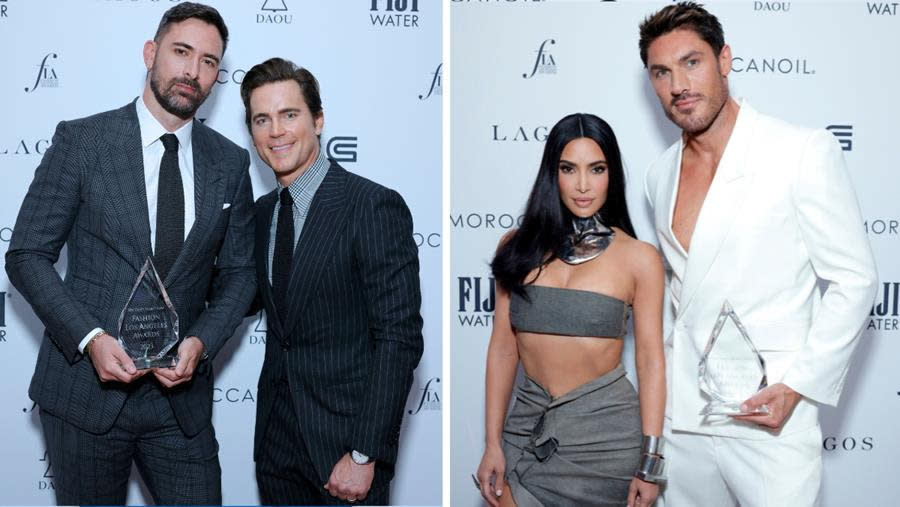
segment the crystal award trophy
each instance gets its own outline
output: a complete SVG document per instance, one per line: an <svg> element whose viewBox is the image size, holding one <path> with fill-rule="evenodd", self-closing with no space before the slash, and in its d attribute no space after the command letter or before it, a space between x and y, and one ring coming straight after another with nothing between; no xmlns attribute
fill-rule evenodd
<svg viewBox="0 0 900 507"><path fill-rule="evenodd" d="M701 411L699 415L733 415L766 414L768 410L767 406L762 406L751 412L744 412L739 408L743 402L767 386L767 376L765 363L740 320L729 302L725 300L699 364L699 388L711 399Z"/></svg>
<svg viewBox="0 0 900 507"><path fill-rule="evenodd" d="M174 367L178 359L173 350L179 339L179 319L160 278L150 258L148 258L141 269L131 293L118 321L118 341L133 360L136 368L143 369L158 367Z"/></svg>

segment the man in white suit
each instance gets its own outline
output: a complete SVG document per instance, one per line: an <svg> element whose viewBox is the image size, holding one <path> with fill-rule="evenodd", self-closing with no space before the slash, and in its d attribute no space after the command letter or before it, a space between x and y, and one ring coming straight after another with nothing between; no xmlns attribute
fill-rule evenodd
<svg viewBox="0 0 900 507"><path fill-rule="evenodd" d="M640 28L640 54L667 117L684 130L681 137L648 168L645 191L653 212L660 247L670 265L669 286L675 317L672 333L666 338L668 400L664 449L670 477L662 499L668 506L799 506L815 504L821 477L821 434L817 416L818 404L836 405L847 373L851 356L874 298L877 276L858 205L837 141L825 130L803 129L757 112L745 101L738 102L729 97L728 80L732 57L717 19L695 2L682 2L668 6L644 20ZM769 386L744 402L741 411L750 412L764 404L770 412L765 415L702 417L699 413L709 400L699 389L698 364L724 300L731 303L766 362Z"/></svg>

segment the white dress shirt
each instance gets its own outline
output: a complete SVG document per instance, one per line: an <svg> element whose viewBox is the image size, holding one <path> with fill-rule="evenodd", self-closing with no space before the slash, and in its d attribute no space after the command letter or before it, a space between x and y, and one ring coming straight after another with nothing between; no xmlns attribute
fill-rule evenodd
<svg viewBox="0 0 900 507"><path fill-rule="evenodd" d="M151 248L155 251L155 241L159 176L162 158L165 150L160 137L168 132L152 114L147 107L141 95L135 102L140 131L143 160L143 167L149 223ZM193 121L189 121L173 133L179 141L178 162L183 187L184 205L184 232L186 238L196 218L192 144L192 135ZM79 345L79 351L83 353L85 345L102 329L96 328L88 333Z"/></svg>

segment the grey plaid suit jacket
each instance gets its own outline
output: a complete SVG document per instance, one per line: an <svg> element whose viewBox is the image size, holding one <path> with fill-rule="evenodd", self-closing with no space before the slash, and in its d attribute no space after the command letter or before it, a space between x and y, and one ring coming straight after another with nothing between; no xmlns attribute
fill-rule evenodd
<svg viewBox="0 0 900 507"><path fill-rule="evenodd" d="M276 190L257 200L256 267L262 302L267 314L267 337L265 358L259 381L255 443L258 451L274 399L276 382L286 373L304 444L312 459L319 483L326 483L336 462L353 448L379 461L372 489L392 479L403 412L416 367L423 351L418 251L414 241L411 214L399 193L351 173L333 161L311 204L294 256L288 295L288 315L278 315L266 270L270 226L278 195Z"/></svg>
<svg viewBox="0 0 900 507"><path fill-rule="evenodd" d="M129 295L140 268L151 253L151 247L140 133L134 102L119 109L59 124L21 206L6 258L6 270L13 285L22 293L46 328L28 395L45 410L89 432L104 433L112 426L127 397L128 387L118 383L101 383L89 358L77 352L79 343L92 328L101 327L115 336L118 317ZM248 152L199 122L194 123L192 134L195 187L196 218L180 254L163 283L179 316L182 337L198 336L212 359L239 323L256 290L253 254L253 214ZM210 360L202 360L191 381L168 391L175 416L185 435L193 436L211 423L213 376ZM53 267L64 244L69 248L65 280L60 277Z"/></svg>

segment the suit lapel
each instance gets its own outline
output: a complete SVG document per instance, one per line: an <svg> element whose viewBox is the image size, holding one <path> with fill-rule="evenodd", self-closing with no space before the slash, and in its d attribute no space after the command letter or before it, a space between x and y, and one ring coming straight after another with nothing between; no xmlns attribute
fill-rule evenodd
<svg viewBox="0 0 900 507"><path fill-rule="evenodd" d="M107 133L108 160L111 171L103 177L113 183L110 201L117 210L117 215L127 234L123 248L131 250L133 254L128 257L137 272L139 271L147 257L152 255L146 191L140 130L134 102L121 109L123 114L120 129L110 129Z"/></svg>
<svg viewBox="0 0 900 507"><path fill-rule="evenodd" d="M680 249L679 243L675 237L671 227L674 204L680 172L682 145L683 141L679 140L674 150L669 150L665 159L660 161L660 167L665 168L665 171L656 187L656 194L654 198L654 218L657 230L657 236L660 240L663 251Z"/></svg>
<svg viewBox="0 0 900 507"><path fill-rule="evenodd" d="M757 113L743 102L733 130L699 214L691 241L691 245L685 272L679 308L679 315L684 313L709 271L730 231L735 217L742 208L742 204L746 197L750 171L747 153L751 146ZM677 188L677 178L672 188Z"/></svg>
<svg viewBox="0 0 900 507"><path fill-rule="evenodd" d="M195 121L192 133L192 150L194 179L195 221L188 234L177 258L171 269L166 277L165 284L170 285L184 272L190 261L201 247L210 230L210 223L221 211L221 206L224 201L224 192L219 154L212 149L211 143L201 123Z"/></svg>
<svg viewBox="0 0 900 507"><path fill-rule="evenodd" d="M270 238L270 230L272 218L277 200L277 192L273 191L260 199L256 206L255 258L256 262L257 278L259 287L265 307L267 322L267 328L275 332L276 336L283 336L282 318L275 309L273 289L269 280L268 267L268 250Z"/></svg>
<svg viewBox="0 0 900 507"><path fill-rule="evenodd" d="M306 304L324 270L322 264L331 258L333 249L337 246L337 240L342 231L342 226L347 211L345 195L347 172L333 162L312 201L293 258L291 276L287 293L290 314L283 319L285 333L289 336L298 321L297 314Z"/></svg>

